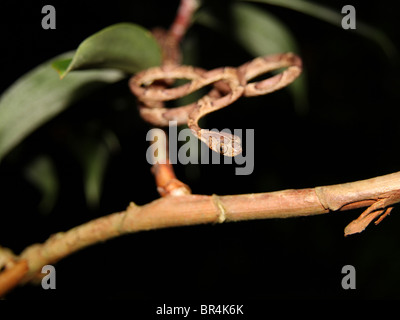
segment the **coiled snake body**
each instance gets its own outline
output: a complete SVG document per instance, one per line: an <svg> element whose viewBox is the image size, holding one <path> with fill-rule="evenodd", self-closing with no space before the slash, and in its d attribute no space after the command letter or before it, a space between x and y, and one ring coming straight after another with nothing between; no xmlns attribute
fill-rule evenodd
<svg viewBox="0 0 400 320"><path fill-rule="evenodd" d="M138 98L140 102L140 113L145 120L157 126L167 126L171 120L176 120L178 125L186 123L196 137L208 145L211 149L224 155L234 157L242 152L240 137L222 132L216 132L200 128L198 124L199 119L208 114L225 107L237 100L242 96L249 97L267 94L280 89L291 83L300 75L302 68L301 58L292 53L285 53L256 58L236 68L230 67L219 68L208 71L198 68L188 66L169 64L159 67L151 68L138 73L130 79L129 85L131 90ZM174 100L187 95L208 85L213 85L213 89L206 95L197 101L188 105L170 109L164 107L164 101ZM157 81L166 81L170 79L187 79L191 81L175 88L167 88L157 85ZM280 68L288 68L281 72L260 82L248 82L261 75Z"/></svg>

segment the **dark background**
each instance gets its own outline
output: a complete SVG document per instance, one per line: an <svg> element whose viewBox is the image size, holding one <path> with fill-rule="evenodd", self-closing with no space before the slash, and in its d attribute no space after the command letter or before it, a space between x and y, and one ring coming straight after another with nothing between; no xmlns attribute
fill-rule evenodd
<svg viewBox="0 0 400 320"><path fill-rule="evenodd" d="M87 248L56 263L57 289L45 291L39 286L26 285L8 294L7 299L99 299L192 299L223 298L243 300L253 298L400 298L400 236L398 230L400 218L397 206L392 215L376 227L372 225L362 234L343 238L343 228L363 211L361 210L304 218L268 220L188 227L143 232L125 236ZM233 194L265 192L293 188L304 188L359 180L398 171L399 70L398 57L390 61L375 43L357 34L290 10L264 5L259 5L281 19L291 30L298 41L307 76L308 105L300 113L286 89L267 96L241 101L207 117L207 127L255 129L255 167L252 176L236 176L234 165L175 165L176 175L198 194ZM150 167L145 158L147 125L138 116L134 100L125 81L103 90L101 94L84 99L45 125L29 137L0 164L0 244L18 253L32 243L45 241L51 234L69 229L92 219L125 209L130 201L143 205L158 197ZM86 38L104 27L123 21L132 22L151 28L155 26L168 27L174 17L178 1L150 1L74 2L63 4L56 2L26 1L0 5L1 50L0 55L0 93L33 67L61 53L74 49ZM105 178L103 194L99 209L88 210L84 198L81 168L65 146L63 132L84 133L85 125L94 119L115 132L122 148L112 156ZM190 28L187 39L196 39L198 65L207 68L240 64L252 58L231 39L199 25ZM23 168L37 153L47 153L55 161L60 181L60 199L52 212L46 216L36 210L41 195L24 177ZM399 32L398 13L388 1L373 2L353 1L359 19L381 29L398 45ZM41 8L48 3L56 7L57 30L41 29ZM356 268L356 290L342 290L342 267L349 264ZM349 2L333 1L323 1L339 11Z"/></svg>

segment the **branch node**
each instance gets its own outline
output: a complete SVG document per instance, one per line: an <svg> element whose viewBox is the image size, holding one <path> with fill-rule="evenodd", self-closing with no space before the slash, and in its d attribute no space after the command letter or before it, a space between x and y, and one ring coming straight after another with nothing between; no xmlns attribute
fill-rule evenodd
<svg viewBox="0 0 400 320"><path fill-rule="evenodd" d="M135 202L130 202L126 210L122 212L120 212L120 216L121 214L122 216L118 223L116 227L117 232L122 235L122 234L126 233L126 230L124 228L124 223L129 213L134 212L140 209L140 206L134 203Z"/></svg>
<svg viewBox="0 0 400 320"><path fill-rule="evenodd" d="M323 208L327 210L334 211L338 210L339 208L332 205L330 205L326 192L326 188L324 187L314 187L315 193L319 201ZM329 196L329 193L328 194Z"/></svg>
<svg viewBox="0 0 400 320"><path fill-rule="evenodd" d="M127 208L127 210L134 210L139 207L139 206L134 203L135 202L130 202Z"/></svg>
<svg viewBox="0 0 400 320"><path fill-rule="evenodd" d="M217 209L218 213L218 217L217 221L218 223L222 223L225 222L226 218L226 210L223 205L221 201L219 196L215 194L212 194L212 198L213 202Z"/></svg>

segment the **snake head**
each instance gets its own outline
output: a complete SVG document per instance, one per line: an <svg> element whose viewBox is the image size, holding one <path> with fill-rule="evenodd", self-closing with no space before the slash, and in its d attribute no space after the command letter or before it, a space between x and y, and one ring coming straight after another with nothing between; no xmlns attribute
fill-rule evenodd
<svg viewBox="0 0 400 320"><path fill-rule="evenodd" d="M201 140L208 145L210 149L225 156L234 157L242 152L241 141L239 137L226 132L212 131L201 129Z"/></svg>

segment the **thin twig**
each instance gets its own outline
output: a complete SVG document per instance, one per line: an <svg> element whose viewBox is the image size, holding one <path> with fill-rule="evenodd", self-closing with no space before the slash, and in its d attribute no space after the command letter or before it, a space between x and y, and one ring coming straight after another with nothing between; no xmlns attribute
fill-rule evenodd
<svg viewBox="0 0 400 320"><path fill-rule="evenodd" d="M23 259L17 262L11 267L5 270L1 273L0 274L0 298L4 295L20 283L23 278L27 273L29 269L27 261Z"/></svg>
<svg viewBox="0 0 400 320"><path fill-rule="evenodd" d="M153 156L152 163L154 163L151 170L156 180L157 190L161 196L165 196L172 195L177 196L190 194L191 192L189 186L178 180L174 172L172 164L170 162L168 154L168 148L167 135L165 131L161 129L152 129L150 139L153 143L157 142L157 145L162 147L156 149L157 157Z"/></svg>
<svg viewBox="0 0 400 320"><path fill-rule="evenodd" d="M193 14L198 7L197 0L181 0L175 19L171 26L167 32L161 29L157 29L153 30L153 34L159 43L163 54L162 65L179 65L181 58L181 53L179 48L179 44L187 30L190 24ZM171 163L169 159L166 133L160 129L154 129L150 132L154 135L150 140L164 146L156 151L163 154L157 154L158 162L152 161L154 163L151 170L155 178L157 189L161 196L176 195L174 196L191 194L190 188L176 177ZM155 85L160 88L167 88L172 82L168 79L164 79ZM146 120L146 108L139 102L139 108L141 116Z"/></svg>
<svg viewBox="0 0 400 320"><path fill-rule="evenodd" d="M177 43L179 43L190 25L193 14L199 5L197 0L181 0L180 5L178 9L176 17L169 30L170 35L174 38Z"/></svg>

